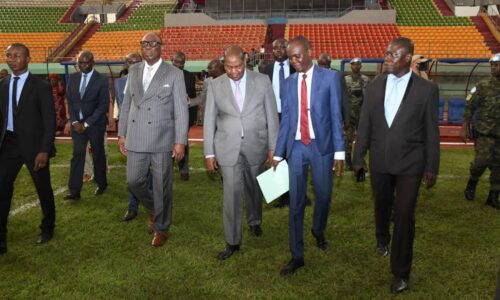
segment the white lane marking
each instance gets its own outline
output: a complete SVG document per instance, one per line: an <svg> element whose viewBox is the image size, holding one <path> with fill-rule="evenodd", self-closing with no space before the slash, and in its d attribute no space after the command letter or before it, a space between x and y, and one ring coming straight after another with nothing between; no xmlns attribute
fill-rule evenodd
<svg viewBox="0 0 500 300"><path fill-rule="evenodd" d="M15 209L10 212L10 216L14 216L21 213L26 211L30 209L39 205L39 200L38 198L32 202L26 203ZM67 191L67 187L60 187L54 191L54 196L58 195Z"/></svg>

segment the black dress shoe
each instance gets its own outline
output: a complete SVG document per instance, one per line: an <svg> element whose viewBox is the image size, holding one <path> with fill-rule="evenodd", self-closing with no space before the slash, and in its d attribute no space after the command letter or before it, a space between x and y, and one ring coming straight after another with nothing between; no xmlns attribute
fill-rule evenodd
<svg viewBox="0 0 500 300"><path fill-rule="evenodd" d="M183 181L188 181L189 179L189 173L181 173L180 176L180 180Z"/></svg>
<svg viewBox="0 0 500 300"><path fill-rule="evenodd" d="M393 280L393 281L390 288L392 293L400 293L408 289L408 280L400 278L395 277Z"/></svg>
<svg viewBox="0 0 500 300"><path fill-rule="evenodd" d="M494 208L498 210L500 209L500 203L498 199L499 197L499 192L497 191L490 191L487 199L485 204Z"/></svg>
<svg viewBox="0 0 500 300"><path fill-rule="evenodd" d="M292 274L299 268L304 266L304 259L302 258L292 258L287 265L282 268L280 272L281 277L282 276L286 276Z"/></svg>
<svg viewBox="0 0 500 300"><path fill-rule="evenodd" d="M105 192L106 188L106 187L103 188L99 187L97 188L96 188L95 192L95 196L97 196L101 195Z"/></svg>
<svg viewBox="0 0 500 300"><path fill-rule="evenodd" d="M53 235L53 231L49 231L51 232L41 232L37 241L37 244L42 244L46 243L52 239Z"/></svg>
<svg viewBox="0 0 500 300"><path fill-rule="evenodd" d="M321 250L326 251L328 248L328 243L325 238L323 233L316 235L312 229L311 232L313 236L314 236L316 240L316 244Z"/></svg>
<svg viewBox="0 0 500 300"><path fill-rule="evenodd" d="M7 242L5 241L0 241L0 255L3 255L7 253Z"/></svg>
<svg viewBox="0 0 500 300"><path fill-rule="evenodd" d="M261 225L252 225L254 226L249 226L249 228L251 235L257 237L261 236L263 232L260 226Z"/></svg>
<svg viewBox="0 0 500 300"><path fill-rule="evenodd" d="M138 214L137 211L128 210L124 216L123 215L122 221L128 221L132 220L136 218Z"/></svg>
<svg viewBox="0 0 500 300"><path fill-rule="evenodd" d="M80 197L80 193L76 193L78 194L71 194L64 196L64 198L62 199L66 200L70 200L75 201L73 200L78 200L82 197Z"/></svg>
<svg viewBox="0 0 500 300"><path fill-rule="evenodd" d="M377 255L381 257L384 257L388 255L389 254L388 245L385 245L381 243L377 243L376 252Z"/></svg>
<svg viewBox="0 0 500 300"><path fill-rule="evenodd" d="M241 250L239 245L228 245L230 244L226 245L225 249L218 254L217 257L220 260L224 260L232 256L234 252Z"/></svg>

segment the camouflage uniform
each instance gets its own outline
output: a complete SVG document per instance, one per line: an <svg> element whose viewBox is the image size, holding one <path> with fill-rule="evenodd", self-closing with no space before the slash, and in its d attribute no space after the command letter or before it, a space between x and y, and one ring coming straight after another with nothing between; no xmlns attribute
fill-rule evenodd
<svg viewBox="0 0 500 300"><path fill-rule="evenodd" d="M470 180L477 182L487 167L491 169L490 179L491 191L500 191L500 81L495 77L491 77L481 81L472 89L467 97L467 101L463 121L471 124L476 136L475 141L475 157L470 168Z"/></svg>
<svg viewBox="0 0 500 300"><path fill-rule="evenodd" d="M363 101L363 96L365 88L369 81L369 78L362 74L358 76L349 75L345 76L346 83L351 103L351 110L349 118L349 125L345 132L345 145L346 159L350 158L352 149L352 145L354 138L355 132L357 128L359 121L360 114Z"/></svg>

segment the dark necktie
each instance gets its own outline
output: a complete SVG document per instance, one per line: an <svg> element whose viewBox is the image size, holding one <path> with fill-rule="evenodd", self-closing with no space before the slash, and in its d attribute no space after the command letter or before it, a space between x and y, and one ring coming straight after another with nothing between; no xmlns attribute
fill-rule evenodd
<svg viewBox="0 0 500 300"><path fill-rule="evenodd" d="M284 64L285 63L281 62L278 64L280 65L279 76L279 86L280 84L280 87L285 79Z"/></svg>
<svg viewBox="0 0 500 300"><path fill-rule="evenodd" d="M300 124L301 142L305 145L309 145L311 141L309 130L308 110L307 87L306 81L307 75L303 73L303 78L301 86L301 103Z"/></svg>
<svg viewBox="0 0 500 300"><path fill-rule="evenodd" d="M81 95L80 99L83 99L84 94L86 89L87 81L87 74L83 74L83 80L80 90L80 97Z"/></svg>
<svg viewBox="0 0 500 300"><path fill-rule="evenodd" d="M14 120L14 117L17 111L17 86L18 80L21 78L16 76L17 77L13 77L14 81L13 80L12 97L11 101L12 111L12 116L13 120L12 121ZM11 123L14 124L14 122Z"/></svg>

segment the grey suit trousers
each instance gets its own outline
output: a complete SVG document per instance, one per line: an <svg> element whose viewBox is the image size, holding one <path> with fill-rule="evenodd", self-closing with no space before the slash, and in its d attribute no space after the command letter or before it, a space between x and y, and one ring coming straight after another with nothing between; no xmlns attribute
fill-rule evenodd
<svg viewBox="0 0 500 300"><path fill-rule="evenodd" d="M225 239L228 244L233 245L239 245L241 242L241 228L243 209L243 201L246 200L246 211L247 223L249 226L260 225L262 221L262 195L256 179L256 177L264 171L264 163L257 165L249 165L244 153L240 152L236 165L232 166L219 166L223 176L223 219Z"/></svg>
<svg viewBox="0 0 500 300"><path fill-rule="evenodd" d="M156 232L167 232L172 220L172 199L173 195L172 188L173 162L172 164L172 152L152 152L154 153L128 151L127 168L127 181L130 190L149 211L154 212L155 218L153 229ZM147 177L150 170L153 182L152 186L152 190L149 189Z"/></svg>

